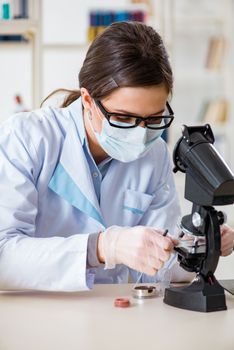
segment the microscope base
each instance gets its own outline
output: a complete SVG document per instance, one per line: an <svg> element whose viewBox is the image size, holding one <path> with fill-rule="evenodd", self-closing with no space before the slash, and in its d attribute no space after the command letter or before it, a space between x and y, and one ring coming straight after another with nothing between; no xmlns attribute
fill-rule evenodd
<svg viewBox="0 0 234 350"><path fill-rule="evenodd" d="M226 304L225 296L223 287L214 278L214 283L210 284L204 281L202 276L189 285L184 287L170 287L165 290L164 298L164 302L169 305L184 309L203 312L219 311L227 309Z"/></svg>

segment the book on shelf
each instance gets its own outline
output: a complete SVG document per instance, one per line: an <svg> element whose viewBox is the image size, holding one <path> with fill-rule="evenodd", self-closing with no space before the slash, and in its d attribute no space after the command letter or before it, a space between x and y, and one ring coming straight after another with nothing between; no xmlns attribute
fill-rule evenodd
<svg viewBox="0 0 234 350"><path fill-rule="evenodd" d="M27 38L25 36L21 35L7 35L3 34L5 35L0 35L0 43L13 42L19 42L24 43L28 42Z"/></svg>
<svg viewBox="0 0 234 350"><path fill-rule="evenodd" d="M0 1L0 20L5 20L18 19L24 19L28 18L28 0L13 0L9 1Z"/></svg>
<svg viewBox="0 0 234 350"><path fill-rule="evenodd" d="M226 46L227 46L226 40L224 36L214 36L209 39L208 46L207 56L206 58L205 67L210 70L219 70L221 69L226 50Z"/></svg>
<svg viewBox="0 0 234 350"><path fill-rule="evenodd" d="M199 121L206 123L210 123L212 125L220 124L224 124L227 122L229 113L229 102L225 99L213 99L215 100L211 100L203 102L199 115Z"/></svg>
<svg viewBox="0 0 234 350"><path fill-rule="evenodd" d="M137 8L118 9L120 10L113 9L99 10L100 9L95 10L91 10L89 14L88 40L90 42L94 40L97 35L103 31L106 27L115 22L126 21L133 21L146 22L146 18L147 12L143 9Z"/></svg>

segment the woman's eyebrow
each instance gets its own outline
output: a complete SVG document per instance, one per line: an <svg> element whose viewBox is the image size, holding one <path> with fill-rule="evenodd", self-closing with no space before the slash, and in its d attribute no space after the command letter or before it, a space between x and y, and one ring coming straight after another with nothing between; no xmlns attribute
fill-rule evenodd
<svg viewBox="0 0 234 350"><path fill-rule="evenodd" d="M127 110L117 109L113 109L116 111L113 113L121 113L123 114L135 116L139 116L139 114L134 113L126 111ZM149 116L159 115L159 114L164 112L166 110L164 109L163 109L159 111L151 114Z"/></svg>

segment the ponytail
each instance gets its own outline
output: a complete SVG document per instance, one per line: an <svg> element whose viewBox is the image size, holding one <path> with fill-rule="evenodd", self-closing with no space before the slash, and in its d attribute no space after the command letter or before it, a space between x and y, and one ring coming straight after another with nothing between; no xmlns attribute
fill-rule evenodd
<svg viewBox="0 0 234 350"><path fill-rule="evenodd" d="M57 89L50 93L41 103L40 107L44 106L43 105L49 98L58 93L66 93L68 94L63 101L61 107L66 107L68 106L77 99L81 96L81 93L79 89L75 90L75 89L73 90L61 88L59 89Z"/></svg>

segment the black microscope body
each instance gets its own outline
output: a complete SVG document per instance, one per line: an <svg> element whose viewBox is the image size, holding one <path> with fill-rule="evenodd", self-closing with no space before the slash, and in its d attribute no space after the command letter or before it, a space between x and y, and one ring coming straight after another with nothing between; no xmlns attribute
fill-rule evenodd
<svg viewBox="0 0 234 350"><path fill-rule="evenodd" d="M214 140L213 132L208 124L201 126L183 126L182 136L175 146L173 155L175 167L173 171L175 172L179 170L185 173L185 198L193 203L191 214L182 217L181 223L182 235L187 234L194 238L193 243L190 247L182 246L174 247L178 254L178 260L181 267L190 272L196 272L197 275L194 281L189 285L181 287L170 287L165 290L164 301L166 304L185 309L205 312L222 310L226 310L226 301L223 287L219 284L214 275L219 259L221 252L221 240L220 227L225 221L225 217L222 211L216 211L213 205L226 205L234 203L234 176L225 162L213 146Z"/></svg>

